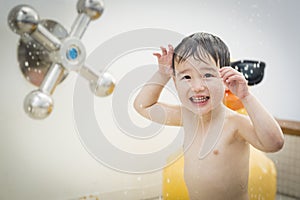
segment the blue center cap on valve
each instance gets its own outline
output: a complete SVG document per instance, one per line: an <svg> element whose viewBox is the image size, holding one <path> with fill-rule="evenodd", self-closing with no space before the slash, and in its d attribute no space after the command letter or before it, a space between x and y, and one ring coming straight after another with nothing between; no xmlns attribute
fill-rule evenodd
<svg viewBox="0 0 300 200"><path fill-rule="evenodd" d="M75 60L78 56L79 53L77 48L75 47L73 47L69 49L67 53L67 58L70 60Z"/></svg>

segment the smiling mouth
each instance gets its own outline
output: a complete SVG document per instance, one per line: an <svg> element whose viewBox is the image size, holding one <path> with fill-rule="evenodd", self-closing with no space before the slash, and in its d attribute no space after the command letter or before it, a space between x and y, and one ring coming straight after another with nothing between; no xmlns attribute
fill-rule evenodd
<svg viewBox="0 0 300 200"><path fill-rule="evenodd" d="M199 103L201 104L206 102L211 98L208 96L201 96L199 97L190 97L190 100L194 103L200 104Z"/></svg>

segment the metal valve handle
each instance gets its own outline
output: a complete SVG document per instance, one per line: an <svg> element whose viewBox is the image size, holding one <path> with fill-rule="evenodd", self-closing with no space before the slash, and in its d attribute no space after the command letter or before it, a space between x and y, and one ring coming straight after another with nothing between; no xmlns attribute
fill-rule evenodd
<svg viewBox="0 0 300 200"><path fill-rule="evenodd" d="M78 0L77 5L78 16L75 20L69 33L57 22L50 20L41 20L36 10L28 5L18 5L11 10L8 16L8 23L11 30L21 36L20 42L18 48L18 58L20 67L27 80L40 88L33 91L26 96L24 103L24 110L29 116L35 119L43 119L47 117L53 109L53 100L51 96L54 91L56 86L67 76L70 71L74 71L78 73L89 81L92 92L98 96L105 96L110 95L113 91L115 84L114 78L108 72L100 73L85 65L86 53L84 46L80 40L90 22L99 18L103 12L103 3L98 0Z"/></svg>

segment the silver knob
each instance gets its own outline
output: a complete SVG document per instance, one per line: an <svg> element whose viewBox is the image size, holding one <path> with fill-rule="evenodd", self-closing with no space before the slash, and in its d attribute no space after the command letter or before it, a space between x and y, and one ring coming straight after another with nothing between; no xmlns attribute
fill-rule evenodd
<svg viewBox="0 0 300 200"><path fill-rule="evenodd" d="M27 95L24 101L24 109L25 111L31 118L36 119L43 119L50 115L53 109L53 101L51 97L51 96L38 90L34 90L36 91L33 91Z"/></svg>
<svg viewBox="0 0 300 200"><path fill-rule="evenodd" d="M103 97L110 95L114 90L115 86L115 81L112 75L106 72L102 74L101 74L97 82L93 81L90 82L90 87L93 93L98 96Z"/></svg>
<svg viewBox="0 0 300 200"><path fill-rule="evenodd" d="M39 22L39 16L37 12L32 7L25 5L20 5L15 7L10 11L10 12L8 16L8 24L12 31L17 33L18 34L29 33L29 34L33 32L36 29Z"/></svg>
<svg viewBox="0 0 300 200"><path fill-rule="evenodd" d="M102 14L104 10L104 5L102 1L96 0L79 0L77 3L77 9L78 13L84 13L89 16L92 20L94 20L100 17Z"/></svg>

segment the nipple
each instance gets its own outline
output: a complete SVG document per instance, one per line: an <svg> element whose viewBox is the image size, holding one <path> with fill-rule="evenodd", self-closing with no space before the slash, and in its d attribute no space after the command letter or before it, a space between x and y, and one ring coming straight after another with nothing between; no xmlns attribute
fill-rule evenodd
<svg viewBox="0 0 300 200"><path fill-rule="evenodd" d="M214 155L218 155L219 153L220 152L216 149L213 151Z"/></svg>

